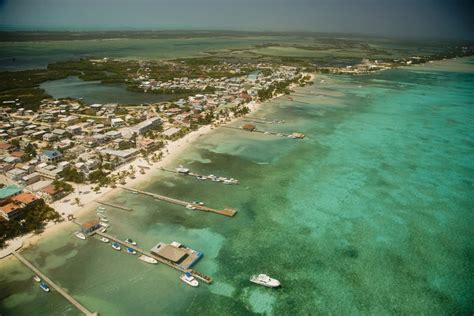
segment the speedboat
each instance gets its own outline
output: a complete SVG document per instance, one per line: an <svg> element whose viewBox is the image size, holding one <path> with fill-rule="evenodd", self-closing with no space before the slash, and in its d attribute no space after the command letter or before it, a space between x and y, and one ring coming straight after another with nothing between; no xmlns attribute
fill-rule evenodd
<svg viewBox="0 0 474 316"><path fill-rule="evenodd" d="M99 226L100 225L105 228L111 227L110 226L110 225L106 223L102 222L99 222Z"/></svg>
<svg viewBox="0 0 474 316"><path fill-rule="evenodd" d="M175 169L178 173L187 174L188 174L190 170L188 168L184 168L181 164L179 167Z"/></svg>
<svg viewBox="0 0 474 316"><path fill-rule="evenodd" d="M41 282L41 278L37 275L35 275L33 279L37 282Z"/></svg>
<svg viewBox="0 0 474 316"><path fill-rule="evenodd" d="M141 255L138 259L143 261L147 263L153 264L157 264L158 262L157 260L151 257L145 255Z"/></svg>
<svg viewBox="0 0 474 316"><path fill-rule="evenodd" d="M272 278L265 274L258 274L260 275L255 275L251 276L250 281L254 283L268 287L276 287L280 286L280 282L277 280Z"/></svg>
<svg viewBox="0 0 474 316"><path fill-rule="evenodd" d="M125 238L125 242L129 244L134 245L134 246L138 244L137 243L131 239L130 238L127 238L126 240Z"/></svg>
<svg viewBox="0 0 474 316"><path fill-rule="evenodd" d="M105 227L103 227L100 229L98 230L102 233L105 233L107 230L107 228Z"/></svg>
<svg viewBox="0 0 474 316"><path fill-rule="evenodd" d="M110 240L108 238L102 237L101 236L100 241L101 241L105 243L108 243Z"/></svg>
<svg viewBox="0 0 474 316"><path fill-rule="evenodd" d="M86 236L81 232L76 232L74 235L78 238L82 240L86 240Z"/></svg>
<svg viewBox="0 0 474 316"><path fill-rule="evenodd" d="M193 287L197 287L199 284L197 280L193 277L191 273L187 272L185 272L180 278L182 281L189 285Z"/></svg>
<svg viewBox="0 0 474 316"><path fill-rule="evenodd" d="M99 206L98 208L97 206L97 211L104 211L107 209L105 207Z"/></svg>
<svg viewBox="0 0 474 316"><path fill-rule="evenodd" d="M186 207L187 209L191 209L192 210L197 209L191 204L187 204Z"/></svg>
<svg viewBox="0 0 474 316"><path fill-rule="evenodd" d="M45 283L44 282L40 282L40 284L39 285L42 290L46 292L49 292L50 290L49 286Z"/></svg>
<svg viewBox="0 0 474 316"><path fill-rule="evenodd" d="M109 222L109 220L104 216L99 219L104 222Z"/></svg>
<svg viewBox="0 0 474 316"><path fill-rule="evenodd" d="M137 253L134 249L130 248L127 248L127 253L134 255L138 254Z"/></svg>
<svg viewBox="0 0 474 316"><path fill-rule="evenodd" d="M112 242L111 246L112 246L113 249L120 251L121 249L120 245L116 242Z"/></svg>

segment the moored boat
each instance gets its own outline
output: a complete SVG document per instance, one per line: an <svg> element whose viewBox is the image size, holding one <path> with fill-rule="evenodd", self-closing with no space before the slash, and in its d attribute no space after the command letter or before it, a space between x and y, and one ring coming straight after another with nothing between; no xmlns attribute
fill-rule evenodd
<svg viewBox="0 0 474 316"><path fill-rule="evenodd" d="M105 228L111 227L110 226L110 225L106 223L102 222L99 222L99 226L100 225Z"/></svg>
<svg viewBox="0 0 474 316"><path fill-rule="evenodd" d="M41 282L41 278L37 275L35 275L33 279L37 282Z"/></svg>
<svg viewBox="0 0 474 316"><path fill-rule="evenodd" d="M127 243L135 246L136 244L137 246L137 243L131 239L129 238L125 239L124 241Z"/></svg>
<svg viewBox="0 0 474 316"><path fill-rule="evenodd" d="M107 222L109 222L109 220L104 216L100 218L100 221Z"/></svg>
<svg viewBox="0 0 474 316"><path fill-rule="evenodd" d="M276 287L280 286L280 282L277 280L272 278L265 274L258 274L260 275L255 275L251 276L250 281L257 284L268 287Z"/></svg>
<svg viewBox="0 0 474 316"><path fill-rule="evenodd" d="M157 264L158 262L157 260L151 257L145 255L141 255L138 259L143 261L147 263L153 264Z"/></svg>
<svg viewBox="0 0 474 316"><path fill-rule="evenodd" d="M134 255L138 254L137 253L134 249L130 248L127 248L127 253Z"/></svg>
<svg viewBox="0 0 474 316"><path fill-rule="evenodd" d="M74 235L78 238L82 240L86 240L86 236L81 232L76 232Z"/></svg>
<svg viewBox="0 0 474 316"><path fill-rule="evenodd" d="M104 207L100 206L96 208L98 209L96 210L100 211L104 211L107 209Z"/></svg>
<svg viewBox="0 0 474 316"><path fill-rule="evenodd" d="M184 174L188 174L190 170L188 168L184 168L181 164L179 167L175 169L178 173Z"/></svg>
<svg viewBox="0 0 474 316"><path fill-rule="evenodd" d="M120 251L121 249L120 245L116 242L112 242L111 246L112 246L113 249Z"/></svg>
<svg viewBox="0 0 474 316"><path fill-rule="evenodd" d="M110 240L108 238L102 237L101 236L100 241L101 241L105 243L108 243Z"/></svg>
<svg viewBox="0 0 474 316"><path fill-rule="evenodd" d="M199 284L199 282L193 277L191 273L187 272L185 272L180 278L182 281L189 285L193 287L197 287Z"/></svg>
<svg viewBox="0 0 474 316"><path fill-rule="evenodd" d="M40 282L40 284L39 285L42 290L46 292L49 292L50 290L49 286L45 283L44 282Z"/></svg>

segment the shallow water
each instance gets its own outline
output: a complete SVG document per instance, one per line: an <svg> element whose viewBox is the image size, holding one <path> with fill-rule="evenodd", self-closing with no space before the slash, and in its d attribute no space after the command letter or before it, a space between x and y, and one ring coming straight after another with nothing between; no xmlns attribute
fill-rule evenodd
<svg viewBox="0 0 474 316"><path fill-rule="evenodd" d="M178 280L179 274L161 265L149 266L124 253L120 253L94 239L83 242L71 236L71 232L44 240L24 254L88 307L105 315L152 314L204 314L208 315L265 313L277 315L340 314L473 314L472 260L474 247L470 232L473 220L474 132L473 86L474 73L450 71L448 66L444 70L411 68L355 77L331 76L295 94L292 100L283 98L264 105L253 117L285 120L286 124L257 124L260 128L280 132L302 131L307 137L301 141L221 128L196 144L172 165L184 164L197 173L220 175L240 179L241 186L228 186L164 173L144 189L188 200L201 200L213 207L235 206L239 212L234 219L188 210L121 191L110 200L133 208L133 212L107 210L113 235L136 240L147 250L159 241L179 241L206 254L194 268L213 276L215 284L192 289ZM75 310L54 293L44 295L31 279L31 274L18 264L12 263L0 270L0 312L7 315L77 314ZM258 287L248 282L248 276L259 272L265 272L279 279L283 286L275 290Z"/></svg>

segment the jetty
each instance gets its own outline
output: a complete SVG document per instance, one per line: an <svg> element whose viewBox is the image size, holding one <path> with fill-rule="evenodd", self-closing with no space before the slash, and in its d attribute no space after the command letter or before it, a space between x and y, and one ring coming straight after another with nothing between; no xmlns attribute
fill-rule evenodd
<svg viewBox="0 0 474 316"><path fill-rule="evenodd" d="M106 202L99 201L95 201L96 203L107 206L123 210L128 211L133 211L131 210L133 209L129 208L123 206L110 203Z"/></svg>
<svg viewBox="0 0 474 316"><path fill-rule="evenodd" d="M190 176L200 180L207 180L218 183L229 185L236 185L240 184L238 180L232 178L218 177L220 176L210 175L206 176L189 171L190 170L186 168L182 168L185 171L178 171L180 168L177 168L176 170L160 167L159 169L163 171L181 175L186 176Z"/></svg>
<svg viewBox="0 0 474 316"><path fill-rule="evenodd" d="M141 248L123 241L118 238L103 232L97 231L94 233L118 243L125 247L130 248L134 250L138 253L140 253L155 259L159 262L168 266L183 273L188 272L198 279L208 284L212 283L212 278L202 273L196 271L192 269L185 269L174 263L162 257L156 255L150 252L146 251Z"/></svg>
<svg viewBox="0 0 474 316"><path fill-rule="evenodd" d="M290 134L272 132L270 131L266 131L257 129L255 125L251 124L246 124L240 127L223 126L221 127L231 129L250 132L261 133L261 134L277 136L282 137L294 139L302 139L306 136L302 133L295 132Z"/></svg>
<svg viewBox="0 0 474 316"><path fill-rule="evenodd" d="M75 299L63 289L58 285L56 284L25 258L17 252L14 249L11 253L22 263L30 269L50 286L54 289L66 299L81 312L85 315L91 316L99 314L95 313L91 312Z"/></svg>
<svg viewBox="0 0 474 316"><path fill-rule="evenodd" d="M206 206L188 202L169 197L150 192L124 187L120 187L125 190L133 193L137 193L148 196L152 197L155 199L166 202L182 206L188 209L198 210L201 211L214 213L230 217L234 217L237 212L235 209L229 208L225 208L221 210L210 208Z"/></svg>

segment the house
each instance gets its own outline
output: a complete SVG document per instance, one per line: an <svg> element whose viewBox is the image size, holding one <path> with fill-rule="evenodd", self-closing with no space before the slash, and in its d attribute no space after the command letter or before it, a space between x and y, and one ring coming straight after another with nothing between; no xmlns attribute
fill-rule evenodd
<svg viewBox="0 0 474 316"><path fill-rule="evenodd" d="M169 128L162 133L162 137L163 136L166 138L174 138L181 130L180 128L172 127L170 128Z"/></svg>
<svg viewBox="0 0 474 316"><path fill-rule="evenodd" d="M23 212L37 203L40 199L33 194L28 192L21 192L21 193L13 195L6 203L0 206L0 215L7 220L13 219L19 216Z"/></svg>
<svg viewBox="0 0 474 316"><path fill-rule="evenodd" d="M0 189L0 204L11 198L11 197L21 193L23 189L15 185L9 185Z"/></svg>
<svg viewBox="0 0 474 316"><path fill-rule="evenodd" d="M57 187L53 184L51 184L40 190L40 191L49 201L55 201L65 196L65 192L63 188L55 188Z"/></svg>
<svg viewBox="0 0 474 316"><path fill-rule="evenodd" d="M138 149L143 150L151 151L157 148L158 143L155 141L151 139L141 139L143 140L139 141L137 145Z"/></svg>
<svg viewBox="0 0 474 316"><path fill-rule="evenodd" d="M51 133L47 133L43 135L42 138L44 141L51 142L58 140L58 136L55 134Z"/></svg>
<svg viewBox="0 0 474 316"><path fill-rule="evenodd" d="M162 122L161 118L157 117L153 117L153 118L148 119L130 128L132 132L133 132L139 135L146 133L146 132L155 128L162 124Z"/></svg>
<svg viewBox="0 0 474 316"><path fill-rule="evenodd" d="M25 176L22 179L22 183L23 181L24 185L29 185L34 183L40 181L41 177L40 173L34 172L30 174Z"/></svg>
<svg viewBox="0 0 474 316"><path fill-rule="evenodd" d="M15 169L10 170L6 173L7 177L14 181L19 181L26 175L26 171L17 168L13 168Z"/></svg>
<svg viewBox="0 0 474 316"><path fill-rule="evenodd" d="M42 162L55 162L61 159L62 155L62 153L57 150L46 150L41 154L40 158Z"/></svg>
<svg viewBox="0 0 474 316"><path fill-rule="evenodd" d="M121 118L112 118L110 121L112 127L120 127L125 125L125 123L123 119Z"/></svg>
<svg viewBox="0 0 474 316"><path fill-rule="evenodd" d="M121 162L119 163L124 163L133 160L134 158L139 152L137 149L116 150L105 149L100 152L103 155L109 155L112 157L119 158L117 159Z"/></svg>
<svg viewBox="0 0 474 316"><path fill-rule="evenodd" d="M100 224L100 222L96 220L92 220L87 222L86 222L81 225L81 231L85 234L89 235L91 234L102 227Z"/></svg>

